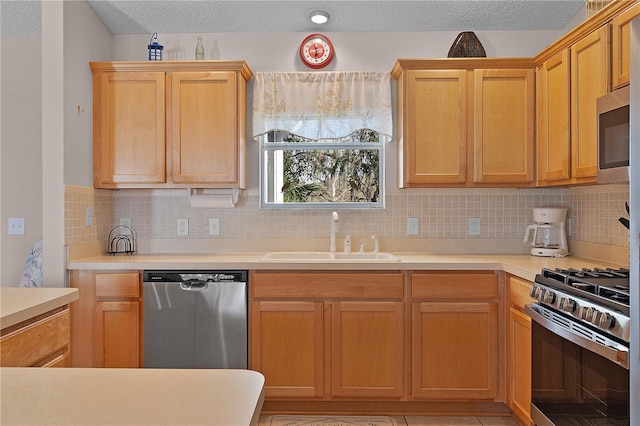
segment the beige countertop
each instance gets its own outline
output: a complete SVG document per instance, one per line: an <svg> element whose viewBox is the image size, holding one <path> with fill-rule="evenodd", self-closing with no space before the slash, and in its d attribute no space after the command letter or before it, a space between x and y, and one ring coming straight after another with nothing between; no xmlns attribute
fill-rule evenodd
<svg viewBox="0 0 640 426"><path fill-rule="evenodd" d="M260 373L249 370L202 369L137 369L63 368L49 369L27 368L1 368L0 375L2 410L0 416L0 425L201 425L238 426L257 425L263 401L264 378Z"/></svg>
<svg viewBox="0 0 640 426"><path fill-rule="evenodd" d="M0 329L6 328L36 316L47 312L72 302L79 298L79 293L77 289L73 288L25 288L3 287L0 290Z"/></svg>
<svg viewBox="0 0 640 426"><path fill-rule="evenodd" d="M525 254L437 254L415 253L392 253L401 261L357 260L275 260L263 261L264 253L219 253L214 254L143 254L110 256L106 255L87 258L67 263L69 270L87 269L101 270L190 269L237 269L260 270L501 270L528 280L532 281L542 268L566 268L621 267L618 265L572 256L561 258L538 257Z"/></svg>

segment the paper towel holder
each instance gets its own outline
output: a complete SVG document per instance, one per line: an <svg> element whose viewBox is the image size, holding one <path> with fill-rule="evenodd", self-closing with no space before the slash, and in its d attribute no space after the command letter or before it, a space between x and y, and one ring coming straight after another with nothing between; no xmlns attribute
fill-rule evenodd
<svg viewBox="0 0 640 426"><path fill-rule="evenodd" d="M195 208L233 208L237 204L239 189L234 187L235 188L206 189L208 188L188 188L188 192L189 204Z"/></svg>

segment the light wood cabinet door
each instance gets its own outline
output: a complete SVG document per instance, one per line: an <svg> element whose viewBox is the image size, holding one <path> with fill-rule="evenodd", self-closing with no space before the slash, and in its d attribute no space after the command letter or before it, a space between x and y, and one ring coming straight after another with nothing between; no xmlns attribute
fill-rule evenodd
<svg viewBox="0 0 640 426"><path fill-rule="evenodd" d="M530 415L531 389L531 318L523 312L511 306L509 310L507 353L507 372L508 387L507 402L516 417L526 424L531 424Z"/></svg>
<svg viewBox="0 0 640 426"><path fill-rule="evenodd" d="M165 72L102 72L95 73L93 79L94 113L94 188L109 188L117 184L153 184L165 182Z"/></svg>
<svg viewBox="0 0 640 426"><path fill-rule="evenodd" d="M80 299L71 306L72 345L71 351L73 367L126 367L137 368L142 365L143 352L142 347L142 284L140 272L125 271L99 272L91 270L73 270L70 274L70 287L79 289Z"/></svg>
<svg viewBox="0 0 640 426"><path fill-rule="evenodd" d="M322 397L324 392L323 381L324 355L324 322L323 303L311 301L256 301L252 303L251 328L251 363L250 368L261 372L265 377L265 397Z"/></svg>
<svg viewBox="0 0 640 426"><path fill-rule="evenodd" d="M498 391L498 304L491 302L442 301L413 303L412 314L412 397L417 398L444 399L485 399L496 398Z"/></svg>
<svg viewBox="0 0 640 426"><path fill-rule="evenodd" d="M93 74L94 178L94 188L246 188L246 87L253 74L244 61L115 61L89 63Z"/></svg>
<svg viewBox="0 0 640 426"><path fill-rule="evenodd" d="M474 115L473 166L475 183L499 183L532 184L535 178L535 124L534 69L475 69L474 74Z"/></svg>
<svg viewBox="0 0 640 426"><path fill-rule="evenodd" d="M466 182L468 128L467 70L411 70L407 72L406 88L403 92L404 132L402 144L402 185L409 187L421 184L462 184Z"/></svg>
<svg viewBox="0 0 640 426"><path fill-rule="evenodd" d="M140 366L140 303L136 301L98 301L95 305L94 331L95 335L95 367L104 367L121 368L130 367L136 368Z"/></svg>
<svg viewBox="0 0 640 426"><path fill-rule="evenodd" d="M570 170L570 148L571 144L570 131L571 116L570 97L570 75L569 50L565 49L548 59L537 68L537 124L538 128L537 143L537 177L539 186L567 183L571 177Z"/></svg>
<svg viewBox="0 0 640 426"><path fill-rule="evenodd" d="M577 183L595 182L597 170L597 118L596 99L608 93L609 84L609 26L605 25L587 36L571 47L571 161L571 172L573 180Z"/></svg>
<svg viewBox="0 0 640 426"><path fill-rule="evenodd" d="M397 129L399 149L398 182L399 187L444 187L533 186L535 182L535 70L533 58L473 59L454 60L428 59L398 59L391 73L397 81Z"/></svg>
<svg viewBox="0 0 640 426"><path fill-rule="evenodd" d="M636 4L613 19L611 25L612 41L611 45L612 49L612 84L613 88L619 88L628 84L630 80L630 23L635 17L640 16L640 2Z"/></svg>
<svg viewBox="0 0 640 426"><path fill-rule="evenodd" d="M236 72L214 71L210 72L171 72L171 114L172 178L175 183L209 183L232 184L238 181L238 150L235 141L239 138L238 125L238 110L236 88Z"/></svg>
<svg viewBox="0 0 640 426"><path fill-rule="evenodd" d="M332 319L331 347L332 355L332 397L357 397L361 396L385 398L400 398L404 391L404 302L364 301L342 301L331 303Z"/></svg>
<svg viewBox="0 0 640 426"><path fill-rule="evenodd" d="M532 338L531 334L532 320L524 311L525 306L535 300L530 297L530 293L533 283L513 276L508 276L507 340L507 358L506 369L507 391L507 403L521 424L531 425L530 411L531 393L531 360Z"/></svg>

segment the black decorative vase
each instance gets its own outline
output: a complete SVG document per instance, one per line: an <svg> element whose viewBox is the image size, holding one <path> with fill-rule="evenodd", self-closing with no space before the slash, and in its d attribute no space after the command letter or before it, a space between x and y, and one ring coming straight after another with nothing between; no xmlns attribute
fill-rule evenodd
<svg viewBox="0 0 640 426"><path fill-rule="evenodd" d="M447 57L451 58L472 57L486 57L485 51L480 41L477 37L474 32L470 31L460 32L456 38L450 48Z"/></svg>

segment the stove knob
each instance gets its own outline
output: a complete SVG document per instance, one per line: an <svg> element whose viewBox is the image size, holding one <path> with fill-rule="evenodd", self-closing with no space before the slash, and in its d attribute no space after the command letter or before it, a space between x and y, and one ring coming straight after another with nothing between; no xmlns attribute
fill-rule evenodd
<svg viewBox="0 0 640 426"><path fill-rule="evenodd" d="M588 320L594 325L598 325L601 317L603 313L600 312L595 309L593 309L593 313L590 319Z"/></svg>
<svg viewBox="0 0 640 426"><path fill-rule="evenodd" d="M583 307L581 310L580 317L585 320L587 321L591 321L595 311L593 308L589 307Z"/></svg>
<svg viewBox="0 0 640 426"><path fill-rule="evenodd" d="M607 313L602 313L600 316L598 324L601 328L608 329L612 329L615 325L615 317Z"/></svg>
<svg viewBox="0 0 640 426"><path fill-rule="evenodd" d="M548 304L552 304L555 302L556 296L554 292L550 290L545 290L543 295L541 301Z"/></svg>
<svg viewBox="0 0 640 426"><path fill-rule="evenodd" d="M568 298L561 298L560 303L560 309L566 312L570 312L571 313L575 312L576 308L577 308L577 304L575 300Z"/></svg>
<svg viewBox="0 0 640 426"><path fill-rule="evenodd" d="M539 299L541 292L541 288L539 287L535 287L534 285L530 291L530 297L534 299Z"/></svg>

